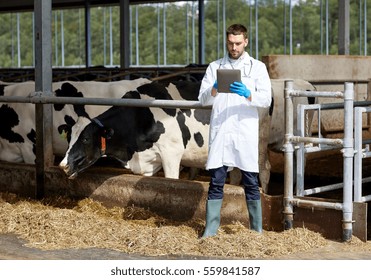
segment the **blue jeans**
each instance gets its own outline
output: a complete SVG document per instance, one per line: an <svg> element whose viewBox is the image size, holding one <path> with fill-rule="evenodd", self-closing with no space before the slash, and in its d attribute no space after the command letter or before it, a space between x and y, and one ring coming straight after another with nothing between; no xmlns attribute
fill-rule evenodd
<svg viewBox="0 0 371 280"><path fill-rule="evenodd" d="M208 193L208 200L222 199L224 191L223 192L225 181L227 176L227 172L228 166L223 166L218 168L212 169L209 170L211 177ZM244 188L245 196L247 201L254 200L260 200L260 195L258 177L258 173L254 172L250 172L241 170L242 176L242 184Z"/></svg>

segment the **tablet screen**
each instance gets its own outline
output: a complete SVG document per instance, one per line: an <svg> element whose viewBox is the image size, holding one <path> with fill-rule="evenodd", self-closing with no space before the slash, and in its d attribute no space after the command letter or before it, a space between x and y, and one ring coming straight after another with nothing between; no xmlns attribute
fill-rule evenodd
<svg viewBox="0 0 371 280"><path fill-rule="evenodd" d="M238 69L217 69L218 92L230 93L230 88L229 90L230 84L231 84L236 81L241 82L241 71Z"/></svg>

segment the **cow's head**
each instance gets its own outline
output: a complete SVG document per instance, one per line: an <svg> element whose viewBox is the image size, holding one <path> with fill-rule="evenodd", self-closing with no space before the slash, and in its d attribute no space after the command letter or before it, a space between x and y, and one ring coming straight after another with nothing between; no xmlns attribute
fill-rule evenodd
<svg viewBox="0 0 371 280"><path fill-rule="evenodd" d="M78 173L84 170L96 162L101 157L106 155L106 143L112 136L114 132L113 129L106 128L98 119L93 119L91 120L85 117L79 117L76 123L72 128L71 140L68 149L64 158L59 165L69 177L69 179L74 179Z"/></svg>

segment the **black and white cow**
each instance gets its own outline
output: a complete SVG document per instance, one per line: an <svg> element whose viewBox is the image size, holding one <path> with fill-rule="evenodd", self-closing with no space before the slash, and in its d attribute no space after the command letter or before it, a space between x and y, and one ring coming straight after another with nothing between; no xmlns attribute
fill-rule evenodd
<svg viewBox="0 0 371 280"><path fill-rule="evenodd" d="M199 122L195 123L191 115L196 110L189 110L114 106L96 118L79 117L77 123L72 129L72 137L69 148L60 165L72 179L80 172L91 165L102 156L107 156L115 158L122 162L134 173L149 176L156 174L162 167L167 178L179 178L180 165L204 168L205 160L207 156L207 141L208 119L204 117L205 123ZM169 95L168 89L174 88L180 98L186 91L178 90L173 83L167 87L156 82L140 86L134 91L126 93L122 98L139 99L145 99L152 98L168 100L174 99ZM197 93L200 85L195 83L180 82L179 89L183 83L188 85L185 89L189 89L191 85L195 88L189 93Z"/></svg>
<svg viewBox="0 0 371 280"><path fill-rule="evenodd" d="M35 160L35 144L36 140L35 125L35 105L28 103L4 103L0 105L0 117L1 121L0 132L0 160L4 161L22 163L34 164ZM139 79L135 80L126 80L114 82L78 82L66 81L53 83L52 88L56 96L67 97L96 97L119 98L128 91L134 90L139 86L151 81L147 79ZM97 106L71 105L55 104L53 114L53 150L55 155L64 155L68 147L68 141L70 137L70 131L79 116L94 117L110 108L106 106ZM20 83L10 84L0 83L0 95L5 96L28 96L35 91L35 85L33 81Z"/></svg>
<svg viewBox="0 0 371 280"><path fill-rule="evenodd" d="M204 168L207 159L210 110L202 109L181 110L176 109L113 107L102 114L92 119L82 116L72 128L72 136L69 148L60 166L70 178L75 178L78 173L86 169L103 156L113 157L121 161L135 174L150 176L163 168L166 178L178 178L180 166ZM273 108L260 110L260 142L259 146L260 180L264 193L268 190L270 167L268 155L268 146L275 150L281 151L284 138L283 99L284 80L272 80L272 91L274 99ZM145 99L150 98L170 100L174 99L197 100L198 93L200 84L195 82L177 82L165 86L157 83L145 84L138 87L136 91L126 93L123 98ZM313 86L308 82L300 80L294 80L295 89L314 90ZM309 103L306 98L298 99L296 103Z"/></svg>

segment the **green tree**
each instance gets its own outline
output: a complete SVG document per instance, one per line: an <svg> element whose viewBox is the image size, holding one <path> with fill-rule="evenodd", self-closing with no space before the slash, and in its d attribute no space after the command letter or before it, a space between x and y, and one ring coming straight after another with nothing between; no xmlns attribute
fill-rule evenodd
<svg viewBox="0 0 371 280"><path fill-rule="evenodd" d="M131 15L130 57L132 65L160 65L169 64L185 65L198 62L198 17L192 10L197 11L198 1L186 1L177 3L130 5ZM253 0L210 0L205 2L205 25L204 29L205 43L205 63L209 62L223 56L225 49L224 37L225 27L237 22L246 25L250 32L249 37L250 45L247 49L251 56L256 56L256 42L258 38L258 47L259 57L272 54L289 54L290 48L289 17L290 9L286 0L258 0L258 11ZM329 0L328 33L325 27L325 0L300 0L292 6L292 40L293 54L326 54L326 45L330 54L338 54L338 0ZM85 66L85 15L83 9L69 9L67 10L53 10L52 34L53 66L61 66L63 60L65 66ZM29 67L34 65L33 34L34 21L32 12L22 12L18 13L0 13L0 67ZM120 12L118 6L95 7L91 7L91 65L120 65ZM350 55L364 55L364 40L371 37L370 24L367 27L366 39L364 33L364 1L350 1ZM366 15L371 15L371 5L367 5ZM258 30L255 30L256 23L255 12L258 12ZM371 46L367 45L367 53L369 53ZM135 16L138 11L138 20ZM225 16L225 24L222 23ZM321 19L321 8L323 15Z"/></svg>

